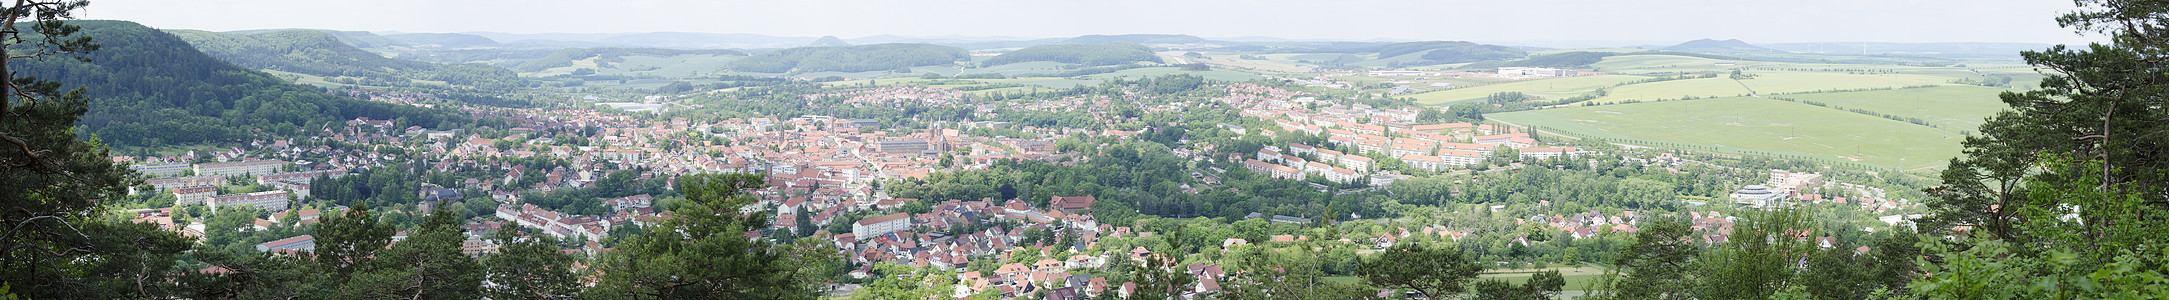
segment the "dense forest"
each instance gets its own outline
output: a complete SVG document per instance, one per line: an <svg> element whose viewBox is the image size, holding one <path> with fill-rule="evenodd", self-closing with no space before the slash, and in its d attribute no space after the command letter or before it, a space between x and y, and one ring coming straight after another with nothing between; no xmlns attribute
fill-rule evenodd
<svg viewBox="0 0 2169 300"><path fill-rule="evenodd" d="M76 123L85 127L77 134L94 135L111 145L142 146L185 144L242 139L256 130L274 134L296 134L306 126L359 117L402 121L402 125L435 127L446 122L460 122L466 118L424 108L358 100L332 95L321 89L295 84L209 57L173 35L131 22L117 21L81 21L69 23L82 26L80 35L93 36L103 49L81 56L89 61L59 58L51 58L19 61L18 74L66 83L65 88L83 87L90 101L90 111Z"/></svg>
<svg viewBox="0 0 2169 300"><path fill-rule="evenodd" d="M855 72L893 70L906 70L910 67L947 65L969 59L969 52L961 48L926 44L875 44L869 45L831 47L802 47L762 53L732 62L728 67L735 71L765 73L816 72L836 71L841 72Z"/></svg>
<svg viewBox="0 0 2169 300"><path fill-rule="evenodd" d="M523 85L522 80L514 73L494 66L474 64L442 65L433 63L386 58L345 43L331 33L312 30L289 30L257 33L237 34L190 30L168 30L172 35L186 41L204 54L248 68L266 69L328 77L356 77L374 81L405 81L409 79L441 81L454 85L496 90L507 89Z"/></svg>
<svg viewBox="0 0 2169 300"><path fill-rule="evenodd" d="M1149 48L1137 44L1119 43L1117 44L1061 44L1033 46L1001 54L981 63L985 66L991 66L1034 61L1046 61L1097 66L1124 64L1139 62L1162 62Z"/></svg>

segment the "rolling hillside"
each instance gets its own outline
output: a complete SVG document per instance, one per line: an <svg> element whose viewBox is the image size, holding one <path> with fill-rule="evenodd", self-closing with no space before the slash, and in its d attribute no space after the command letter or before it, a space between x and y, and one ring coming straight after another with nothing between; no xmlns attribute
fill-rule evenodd
<svg viewBox="0 0 2169 300"><path fill-rule="evenodd" d="M981 62L983 66L989 67L1024 62L1043 61L1094 66L1125 64L1140 62L1162 62L1149 48L1138 44L1118 43L1116 44L1060 44L1033 46L1002 54Z"/></svg>
<svg viewBox="0 0 2169 300"><path fill-rule="evenodd" d="M613 68L614 64L623 62L629 57L645 56L650 57L665 57L685 55L720 56L744 56L745 53L734 50L717 49L713 50L691 50L648 48L567 48L560 49L543 56L525 60L511 68L520 72L535 72L553 68L575 66L576 61L586 61L597 68Z"/></svg>
<svg viewBox="0 0 2169 300"><path fill-rule="evenodd" d="M729 68L736 71L762 73L813 72L857 72L904 69L910 67L948 65L971 58L963 48L926 44L875 44L871 45L824 47L802 47L762 53L731 62Z"/></svg>
<svg viewBox="0 0 2169 300"><path fill-rule="evenodd" d="M78 35L92 37L103 49L84 55L90 62L67 59L24 60L16 70L21 75L63 82L66 88L83 88L90 100L90 111L79 120L82 135L95 135L108 144L119 146L153 146L236 140L258 134L248 129L258 129L267 134L295 134L308 125L363 117L405 120L405 124L429 127L461 121L463 117L435 110L333 96L318 88L293 84L260 72L215 59L174 35L127 21L70 21L83 29Z"/></svg>
<svg viewBox="0 0 2169 300"><path fill-rule="evenodd" d="M355 77L371 83L405 83L415 80L441 81L449 84L489 89L507 89L523 85L517 74L494 66L471 64L448 65L386 58L342 42L335 34L314 30L290 30L255 33L237 34L190 30L171 30L171 35L185 41L203 53L224 61L251 68L273 70L326 77Z"/></svg>

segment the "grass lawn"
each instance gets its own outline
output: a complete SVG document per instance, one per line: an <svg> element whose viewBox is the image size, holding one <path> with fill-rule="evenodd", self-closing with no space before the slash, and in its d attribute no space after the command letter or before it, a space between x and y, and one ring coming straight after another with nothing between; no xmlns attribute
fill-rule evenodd
<svg viewBox="0 0 2169 300"><path fill-rule="evenodd" d="M1600 274L1570 275L1563 275L1567 283L1560 289L1563 291L1581 291L1586 290L1591 287L1591 283L1599 280L1604 275ZM1479 280L1488 279L1501 279L1517 285L1526 283L1533 273L1519 273L1517 274L1487 274L1479 276Z"/></svg>
<svg viewBox="0 0 2169 300"><path fill-rule="evenodd" d="M1554 99L1577 96L1601 88L1607 88L1620 83L1642 79L1646 77L1619 75L1606 75L1602 76L1583 76L1510 82L1408 95L1415 99L1417 103L1427 105L1438 105L1460 101L1481 99L1498 92L1520 92L1549 99Z"/></svg>
<svg viewBox="0 0 2169 300"><path fill-rule="evenodd" d="M1804 94L1782 96L1788 98L1825 103L1834 106L1863 109L1893 115L1921 118L1945 130L1954 131L1975 131L1987 117L2007 108L1997 95L2006 89L1974 86L1947 85L1930 88L1918 88L1876 91Z"/></svg>
<svg viewBox="0 0 2169 300"><path fill-rule="evenodd" d="M1691 146L1698 149L1750 154L1820 158L1829 162L1846 161L1870 165L1905 169L1938 166L1960 153L1960 135L1954 132L1827 108L1768 99L1746 98L1719 98L1687 101L1673 101L1536 110L1486 115L1492 118L1520 125L1546 127L1551 130L1588 137L1631 140L1635 143L1672 147Z"/></svg>

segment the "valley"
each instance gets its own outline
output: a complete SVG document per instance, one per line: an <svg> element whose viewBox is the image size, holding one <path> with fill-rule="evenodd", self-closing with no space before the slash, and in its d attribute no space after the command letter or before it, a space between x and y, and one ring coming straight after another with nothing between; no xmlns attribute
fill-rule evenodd
<svg viewBox="0 0 2169 300"><path fill-rule="evenodd" d="M1547 41L1544 36L1666 21L1625 19L1592 26L1567 13L1490 24L1454 19L1434 30L1487 39L1313 38L1167 33L1040 36L802 34L850 25L903 30L960 22L973 30L1038 24L985 23L986 16L881 23L772 8L811 3L745 4L701 22L760 19L745 12L818 20L788 34L716 33L712 27L615 27L616 14L583 14L579 32L456 30L420 32L272 26L216 31L140 21L73 19L82 4L26 2L0 33L15 81L1 85L0 140L21 149L0 152L0 220L21 225L0 233L0 248L41 250L0 255L0 298L379 299L1578 299L2151 298L2165 285L2145 233L2158 233L2153 139L2155 48L2118 50L2158 40L2130 39L2082 50L2044 43L1919 41L1828 42L1781 36ZM1265 32L1403 33L1412 24L1349 27L1306 16L1217 24ZM1984 288L1972 273L2041 277L2054 293L1967 294ZM838 16L902 9L884 4L835 9Z"/></svg>

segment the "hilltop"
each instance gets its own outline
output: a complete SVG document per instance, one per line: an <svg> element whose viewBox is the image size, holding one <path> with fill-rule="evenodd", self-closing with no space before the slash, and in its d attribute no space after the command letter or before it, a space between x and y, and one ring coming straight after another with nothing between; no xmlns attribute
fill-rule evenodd
<svg viewBox="0 0 2169 300"><path fill-rule="evenodd" d="M168 32L210 56L245 67L288 72L326 77L351 77L374 83L402 85L412 80L442 81L448 84L493 89L506 89L521 85L521 80L513 72L493 66L473 64L441 65L432 63L386 58L343 42L334 34L321 31L307 30L290 30L237 34L190 30L173 30Z"/></svg>
<svg viewBox="0 0 2169 300"><path fill-rule="evenodd" d="M626 56L666 56L689 55L728 56L746 56L744 52L733 50L718 49L710 50L692 50L645 48L566 48L554 51L544 56L526 60L513 67L514 70L522 72L534 72L552 68L574 66L576 61L593 59L592 63L601 68L612 68L616 63L623 62Z"/></svg>
<svg viewBox="0 0 2169 300"><path fill-rule="evenodd" d="M816 47L839 46L850 46L851 44L841 39L834 36L824 36L807 45L808 46Z"/></svg>
<svg viewBox="0 0 2169 300"><path fill-rule="evenodd" d="M1125 35L1086 35L1062 41L1064 43L1097 44L1120 43L1149 44L1176 44L1201 43L1208 41L1199 37L1187 35L1155 34L1127 34Z"/></svg>
<svg viewBox="0 0 2169 300"><path fill-rule="evenodd" d="M970 58L969 53L962 48L925 44L877 44L873 45L829 47L804 47L761 53L730 63L729 68L736 71L766 73L837 71L846 72L856 72L899 69L920 66L947 65Z"/></svg>
<svg viewBox="0 0 2169 300"><path fill-rule="evenodd" d="M1755 46L1736 39L1721 40L1705 39L1699 39L1664 48L1663 50L1695 52L1720 53L1786 53L1784 51Z"/></svg>
<svg viewBox="0 0 2169 300"><path fill-rule="evenodd" d="M425 47L452 48L492 47L499 46L498 42L489 38L477 35L452 33L414 33L410 34L397 34L383 36L389 39L399 41L411 45Z"/></svg>
<svg viewBox="0 0 2169 300"><path fill-rule="evenodd" d="M1139 62L1162 62L1159 58L1143 45L1128 43L1119 43L1115 44L1062 44L1034 46L998 55L981 63L985 66L991 66L1034 61L1043 61L1094 66L1125 64Z"/></svg>

